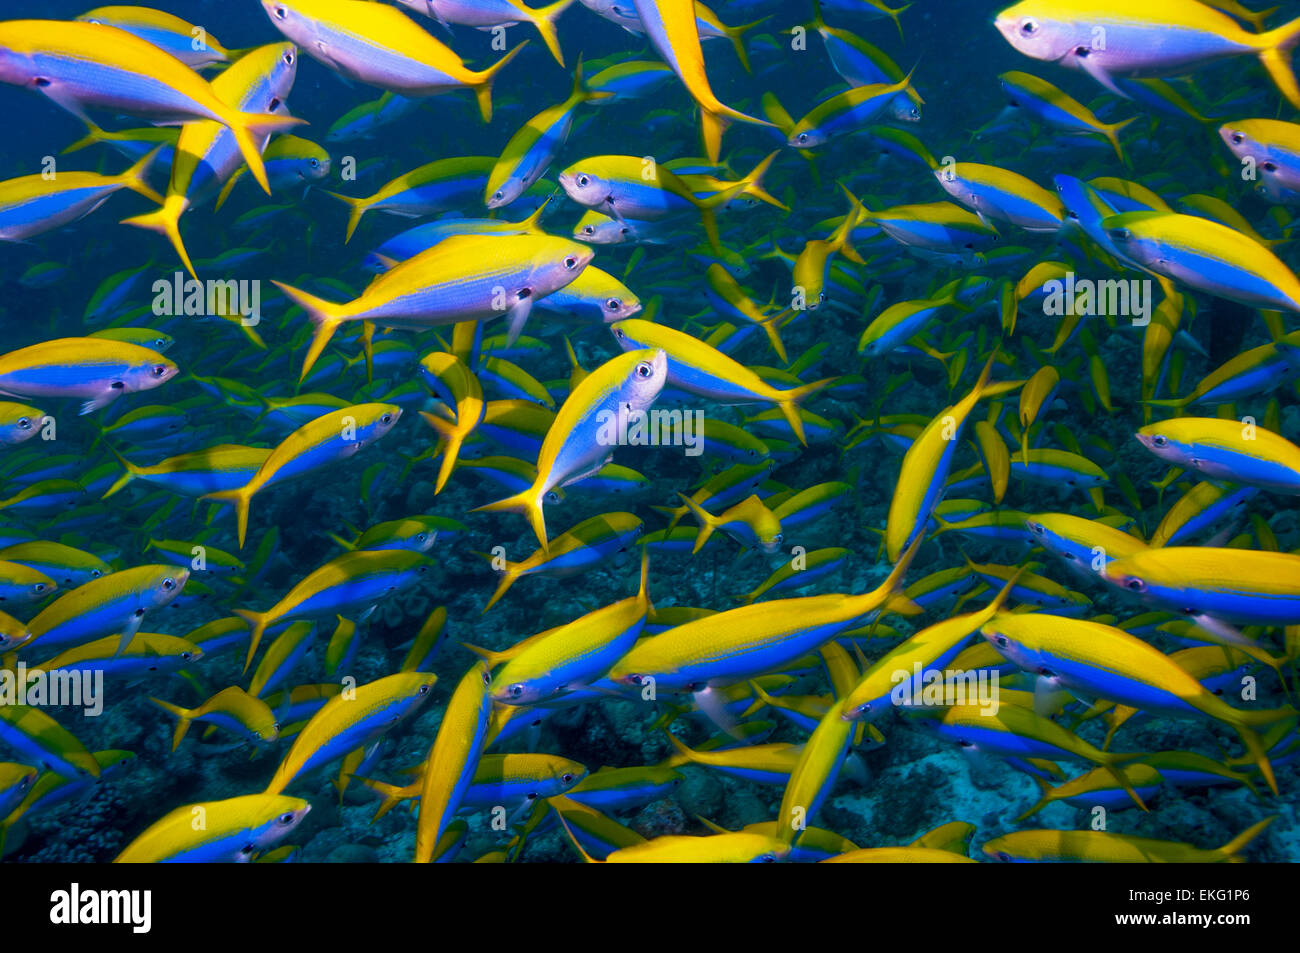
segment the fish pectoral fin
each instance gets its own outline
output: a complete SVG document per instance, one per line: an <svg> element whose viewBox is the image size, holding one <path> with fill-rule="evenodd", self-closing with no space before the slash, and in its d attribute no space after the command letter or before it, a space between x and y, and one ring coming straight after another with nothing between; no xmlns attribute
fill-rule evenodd
<svg viewBox="0 0 1300 953"><path fill-rule="evenodd" d="M1075 58L1080 68L1106 89L1124 99L1129 100L1133 98L1117 87L1113 79L1103 66L1091 52L1086 51L1080 56L1077 50L1069 54Z"/></svg>
<svg viewBox="0 0 1300 953"><path fill-rule="evenodd" d="M521 334L531 311L534 299L530 289L528 295L515 303L506 313L507 327L507 346L513 346Z"/></svg>

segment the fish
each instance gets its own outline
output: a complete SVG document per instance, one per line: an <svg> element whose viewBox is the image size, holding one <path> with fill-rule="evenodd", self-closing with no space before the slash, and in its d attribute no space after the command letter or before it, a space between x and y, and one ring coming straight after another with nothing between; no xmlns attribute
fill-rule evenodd
<svg viewBox="0 0 1300 953"><path fill-rule="evenodd" d="M296 117L238 111L219 97L208 83L183 62L148 41L115 26L88 22L44 20L11 20L0 23L0 82L30 87L81 119L89 109L101 109L137 116L157 124L175 124L204 119L220 122L230 129L244 159L258 183L269 195L269 187L255 138L294 127L304 122Z"/></svg>
<svg viewBox="0 0 1300 953"><path fill-rule="evenodd" d="M1300 91L1290 67L1290 52L1300 40L1300 19L1265 33L1251 33L1211 6L1196 1L1174 11L1158 0L1141 0L1121 6L1107 0L1024 0L998 13L994 25L1010 45L1026 56L1084 72L1119 97L1130 98L1117 84L1116 79L1174 75L1223 57L1256 55L1292 107L1300 108ZM1104 27L1104 42L1094 42L1096 25Z"/></svg>
<svg viewBox="0 0 1300 953"><path fill-rule="evenodd" d="M369 403L349 407L323 415L297 429L287 437L268 455L248 482L236 488L207 492L201 498L232 503L236 509L239 549L246 540L250 504L253 496L265 487L300 478L318 467L354 456L370 444L386 435L396 424L402 413L401 408L391 404Z"/></svg>
<svg viewBox="0 0 1300 953"><path fill-rule="evenodd" d="M263 794L267 796L279 796L298 777L309 773L354 749L369 747L384 733L419 709L429 698L436 681L433 674L415 672L390 675L334 696L318 709L295 739Z"/></svg>
<svg viewBox="0 0 1300 953"><path fill-rule="evenodd" d="M250 665L265 630L276 623L296 619L319 619L364 609L397 591L416 584L433 563L424 553L401 549L386 550L357 550L332 559L306 576L270 609L263 611L236 609L235 614L249 623L251 634L245 669Z"/></svg>
<svg viewBox="0 0 1300 953"><path fill-rule="evenodd" d="M262 7L273 26L319 62L351 80L375 86L405 98L420 99L468 86L474 91L484 123L492 121L492 87L498 73L516 57L529 41L522 42L485 71L467 69L457 55L394 7L376 5L368 0L262 0Z"/></svg>
<svg viewBox="0 0 1300 953"><path fill-rule="evenodd" d="M264 851L286 836L301 823L311 808L306 800L284 796L251 794L215 801L180 806L162 817L131 841L115 859L114 863L185 863L250 862L259 851ZM195 818L203 818L203 824L194 824Z"/></svg>
<svg viewBox="0 0 1300 953"><path fill-rule="evenodd" d="M97 338L72 338L49 340L0 355L0 393L18 397L84 398L80 412L84 415L107 406L123 395L151 390L174 378L179 372L177 365L157 352L134 344Z"/></svg>
<svg viewBox="0 0 1300 953"><path fill-rule="evenodd" d="M537 457L537 475L531 486L519 493L475 509L484 512L519 512L525 515L544 553L550 555L542 500L552 488L574 482L599 470L612 455L612 449L617 443L619 419L648 410L666 383L668 358L662 349L645 348L626 352L607 362L586 378L566 399L547 432Z"/></svg>
<svg viewBox="0 0 1300 953"><path fill-rule="evenodd" d="M280 282L275 285L306 312L315 329L299 380L304 379L340 326L349 321L379 321L388 326L422 328L506 316L512 341L521 333L536 299L568 285L594 257L589 248L567 240L549 236L468 234L452 237L384 272L358 298L340 305Z"/></svg>

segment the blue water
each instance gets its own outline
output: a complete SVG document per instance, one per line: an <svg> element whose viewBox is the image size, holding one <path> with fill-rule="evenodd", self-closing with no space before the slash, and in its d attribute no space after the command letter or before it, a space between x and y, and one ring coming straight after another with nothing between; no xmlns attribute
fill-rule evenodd
<svg viewBox="0 0 1300 953"><path fill-rule="evenodd" d="M521 517L468 512L506 494L468 469L434 495L439 458L407 463L433 446L415 402L392 433L359 456L255 497L247 545L239 550L232 513L134 485L107 501L84 497L68 512L14 518L0 508L0 531L65 541L123 568L152 562L148 539L199 540L249 560L274 532L273 554L247 586L205 575L172 606L150 614L143 630L182 635L235 609L266 610L311 570L342 552L332 538L387 520L431 512L469 527L436 542L430 576L359 619L355 655L327 677L325 651L336 622L323 620L288 684L371 680L396 672L409 642L434 608L446 606L448 629L430 669L439 677L431 702L390 733L369 775L399 784L426 757L452 690L475 659L458 641L498 650L636 592L638 546L573 579L522 578L489 614L482 611L498 580L480 551L522 560L537 544ZM57 419L56 441L0 450L0 500L25 487L10 469L41 454L73 454L79 480L114 462L96 428L135 406L183 403L186 427L149 447L116 446L138 465L223 442L270 446L279 438L230 403L206 395L187 374L230 378L273 398L294 395L308 324L268 283L279 280L339 300L366 287L365 254L415 222L372 212L345 244L345 210L326 190L364 196L399 174L440 157L498 154L522 122L568 95L572 80L525 25L508 28L508 45L533 40L496 82L494 121L484 126L468 91L431 98L371 139L326 144L335 168L329 181L265 198L246 180L218 213L208 205L186 215L181 225L194 260L251 247L247 261L203 276L262 282L265 351L250 346L237 326L199 318L138 316L118 319L168 332L181 375L159 390L125 397L108 410L78 418L74 401L30 399ZM1171 200L1193 191L1219 194L1269 238L1279 235L1275 212L1232 175L1234 163L1211 128L1170 117L1123 133L1134 168L1124 168L1105 143L1061 145L1062 136L1045 130L974 135L1007 105L996 75L1015 68L1049 79L1114 122L1135 112L1082 76L1022 58L990 26L999 4L918 0L902 17L905 41L888 19L827 18L888 51L925 97L923 121L909 128L936 156L1003 165L1049 187L1054 173L1134 178ZM65 706L49 712L90 750L128 749L135 759L72 802L29 815L10 829L4 860L107 862L169 809L262 791L289 743L259 753L196 725L173 754L173 720L147 700L151 695L191 708L230 684L248 687L241 647L175 674L109 683L101 717ZM813 822L864 847L904 845L949 820L973 823L972 858L989 838L1032 827L1084 829L1097 824L1094 810L1054 803L1028 822L1015 819L1041 796L1036 781L997 758L967 758L957 747L893 713L879 722L886 744L863 744ZM863 286L781 330L791 358L828 345L804 380L861 373L863 393L808 401L809 409L850 429L878 413L932 416L967 392L999 329L994 306L943 318L927 335L938 352L972 352L953 388L938 361L916 353L866 363L855 351L863 327L888 304L925 295L968 270L911 257L887 241L864 242L865 267L837 259ZM795 491L833 480L851 483L854 492L827 517L785 535L780 554L743 553L723 534L699 556L658 554L651 560L653 605L728 609L801 548L847 547L845 566L798 594L867 591L889 571L877 550L902 456L878 440L844 452L833 440L784 457L772 478ZM735 274L758 304L788 299L791 274L771 246L795 255L847 209L839 181L874 208L946 199L928 169L889 158L861 135L834 140L811 163L762 130L737 124L723 138L723 160L740 176L772 149L782 150L763 183L791 212L765 206L721 215L723 244L741 258ZM86 332L85 304L106 277L147 264L129 306L148 308L155 279L170 280L181 266L164 238L117 222L151 210L147 199L124 192L81 222L0 252L0 321L7 349ZM1149 535L1187 481L1159 498L1151 486L1167 469L1139 447L1142 333L1120 321L1089 326L1112 391L1112 411L1099 408L1077 338L1059 356L1064 383L1037 445L1063 447L1072 438L1113 480L1104 497ZM1264 816L1281 815L1248 851L1256 861L1300 860L1295 761L1274 758L1281 797L1257 797L1244 787L1164 788L1145 814L1121 802L1105 812L1105 830L1216 848ZM842 86L814 30L800 50L783 31L808 20L810 4L782 1L715 5L725 23L772 17L746 37L754 72L742 71L726 40L707 43L709 76L720 100L754 114L762 91L773 91L796 120ZM338 797L336 764L290 788L313 809L285 841L303 861L409 861L416 819L404 806L370 823L379 799L356 780ZM657 764L673 753L656 722L667 706L607 698L563 710L503 749L564 755L589 769ZM614 153L668 159L701 155L694 106L675 80L649 100L585 110L547 179L582 157ZM731 830L777 818L783 789L687 765L671 795L618 812L616 819L642 836L707 833L696 814ZM619 277L645 302L663 296L657 320L696 331L718 323L703 292L709 249L693 226L667 244L598 246L595 265ZM35 174L50 155L61 168L119 173L127 163L104 145L60 156L85 131L77 119L29 91L0 85L0 179ZM646 475L647 485L627 497L575 492L546 513L552 535L604 511L632 510L651 532L667 525L662 512L719 466L670 448L622 448L613 459ZM1197 294L1198 317L1182 322L1206 355L1180 344L1181 394L1238 350L1270 340L1255 315ZM1112 750L1240 755L1236 734L1204 717L1178 721L1159 713L1121 728ZM381 91L346 82L304 56L288 103L305 137L321 142L333 121ZM588 371L618 353L607 329L558 326L536 311L526 330L550 346L517 362L566 395L565 333ZM1230 117L1273 114L1280 97L1257 67L1234 60L1197 73L1193 99ZM205 27L229 49L283 40L254 2L159 0L169 12ZM644 42L576 3L558 22L567 63L611 57L656 59ZM948 535L921 548L908 580L973 560L1014 566L1026 551ZM1037 370L1060 319L1025 311L1001 377L1023 379ZM365 392L364 363L340 363L311 387L358 403L419 376L409 364ZM1097 515L1085 494L1012 482L1006 508ZM1034 262L1066 255L1048 237L1001 227L1003 243L1026 247L1024 258L977 273L1017 282ZM459 861L506 849L516 831L494 829L491 811L469 813ZM489 33L420 21L468 62L483 67L498 58ZM1300 545L1292 498L1263 493L1250 504L1287 551ZM1300 439L1293 387L1236 406ZM1093 598L1090 613L1131 617L1145 610L1049 566L1041 572ZM523 842L521 861L576 860L566 837L551 824ZM4 17L75 17L86 4L8 0ZM807 732L769 708L748 719L773 722L762 742L802 743ZM1258 669L1258 699L1229 702L1245 709L1286 703L1274 674ZM697 713L678 718L673 731L694 747L718 731ZM546 230L567 236L583 210L559 194ZM289 205L257 230L237 231L235 218L268 202ZM806 669L784 690L792 696L829 693L824 672ZM777 365L760 332L734 354L745 364ZM891 619L905 635L955 611L949 600L914 620ZM434 333L396 332L419 356L440 347ZM709 415L738 424L759 409L700 404ZM49 285L19 281L34 264L66 266ZM518 219L550 191L548 183L505 212ZM359 353L356 337L338 339L332 350L352 362ZM980 462L972 446L961 445L955 470ZM1137 488L1139 509L1113 488L1122 478ZM1096 746L1106 733L1098 719L1079 729ZM504 452L471 442L462 457ZM1263 644L1281 654L1281 633L1269 632ZM1081 260L1079 269L1098 279L1110 274ZM100 117L106 127L129 128L135 121ZM338 178L350 164L362 171L354 182ZM988 483L960 495L989 499ZM895 642L867 643L873 659ZM1090 767L1063 763L1068 777Z"/></svg>

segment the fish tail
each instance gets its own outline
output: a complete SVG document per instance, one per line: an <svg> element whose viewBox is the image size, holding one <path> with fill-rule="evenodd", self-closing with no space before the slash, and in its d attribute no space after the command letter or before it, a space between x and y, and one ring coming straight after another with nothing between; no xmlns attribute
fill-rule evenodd
<svg viewBox="0 0 1300 953"><path fill-rule="evenodd" d="M494 668L498 663L504 659L505 653L498 652L490 650L465 642L459 642L461 646L475 654L487 662L489 669Z"/></svg>
<svg viewBox="0 0 1300 953"><path fill-rule="evenodd" d="M1051 788L1041 778L1034 778L1044 793L1036 803L1016 818L1017 823L1022 822L1040 811L1052 802L1050 795Z"/></svg>
<svg viewBox="0 0 1300 953"><path fill-rule="evenodd" d="M806 398L835 382L838 378L833 377L824 379L796 388L782 392L778 406L801 444L806 447L807 441L802 419L798 412L798 405Z"/></svg>
<svg viewBox="0 0 1300 953"><path fill-rule="evenodd" d="M396 785L368 778L357 777L364 785L383 795L383 801L369 823L372 824L393 808L406 799L405 789Z"/></svg>
<svg viewBox="0 0 1300 953"><path fill-rule="evenodd" d="M543 213L551 201L552 197L548 196L535 211L520 223L518 227L528 234L543 234L540 224ZM460 322L457 326L462 323L467 325L476 326L479 322ZM462 355L462 360L466 359Z"/></svg>
<svg viewBox="0 0 1300 953"><path fill-rule="evenodd" d="M507 562L506 568L503 572L495 590L483 610L484 615L497 602L501 599L519 577L518 567L514 564ZM488 554L478 553L491 561L494 557Z"/></svg>
<svg viewBox="0 0 1300 953"><path fill-rule="evenodd" d="M860 615L864 615L902 596L904 579L915 555L925 537L925 532L918 532L909 546L901 553L889 575L877 589L854 598L863 602L864 606Z"/></svg>
<svg viewBox="0 0 1300 953"><path fill-rule="evenodd" d="M283 133L294 127L305 124L304 120L290 116L267 113L246 113L233 111L224 119L234 137L247 166L257 182L267 194L271 194L260 146L258 140L263 140L276 133Z"/></svg>
<svg viewBox="0 0 1300 953"><path fill-rule="evenodd" d="M242 167L233 172L225 183L219 193L214 205L214 211L218 211L222 208L232 192L242 177L246 169Z"/></svg>
<svg viewBox="0 0 1300 953"><path fill-rule="evenodd" d="M788 212L790 208L763 189L762 180L775 158L779 153L779 149L771 153L757 164L743 180L746 186L744 192L766 203Z"/></svg>
<svg viewBox="0 0 1300 953"><path fill-rule="evenodd" d="M562 51L560 46L555 22L562 13L572 4L573 0L560 0L547 6L535 9L531 21L539 32L543 41L561 68L565 65Z"/></svg>
<svg viewBox="0 0 1300 953"><path fill-rule="evenodd" d="M783 342L779 334L779 326L783 319L794 313L793 309L786 309L761 321L760 325L767 335L771 347L783 364L789 365L790 361Z"/></svg>
<svg viewBox="0 0 1300 953"><path fill-rule="evenodd" d="M671 517L669 525L665 531L670 534L684 516L690 511L688 507L651 506L652 509L670 516Z"/></svg>
<svg viewBox="0 0 1300 953"><path fill-rule="evenodd" d="M82 120L87 127L87 135L61 150L61 154L68 154L96 144L112 141L115 137L113 133L107 132L92 122L83 118Z"/></svg>
<svg viewBox="0 0 1300 953"><path fill-rule="evenodd" d="M763 94L761 101L761 106L765 117L788 138L797 123L773 93L768 92Z"/></svg>
<svg viewBox="0 0 1300 953"><path fill-rule="evenodd" d="M265 630L270 617L270 613L261 613L250 610L234 609L233 613L250 624L250 643L243 671L247 671L250 666Z"/></svg>
<svg viewBox="0 0 1300 953"><path fill-rule="evenodd" d="M242 549L245 541L252 494L247 491L247 486L232 490L215 492L201 497L201 499L232 504L236 507L236 512L239 548Z"/></svg>
<svg viewBox="0 0 1300 953"><path fill-rule="evenodd" d="M601 863L590 855L582 846L560 810L552 805L552 810L554 810L556 816L575 848L582 857L585 863Z"/></svg>
<svg viewBox="0 0 1300 953"><path fill-rule="evenodd" d="M721 142L722 136L729 124L724 118L700 107L701 137L705 152L710 162L716 164L720 156Z"/></svg>
<svg viewBox="0 0 1300 953"><path fill-rule="evenodd" d="M1217 853L1222 853L1229 862L1240 862L1239 854L1266 828L1277 819L1278 815L1272 815L1251 826L1218 849Z"/></svg>
<svg viewBox="0 0 1300 953"><path fill-rule="evenodd" d="M155 697L149 697L148 700L174 716L178 719L173 738L172 752L176 751L192 723L192 713L188 710L176 705L161 700Z"/></svg>
<svg viewBox="0 0 1300 953"><path fill-rule="evenodd" d="M260 47L249 47L248 48L232 49L225 49L228 64L232 64Z"/></svg>
<svg viewBox="0 0 1300 953"><path fill-rule="evenodd" d="M1270 31L1258 35L1251 38L1257 44L1260 60L1273 79L1279 90L1295 108L1300 109L1300 87L1297 82L1291 63L1291 53L1300 40L1300 17L1289 23Z"/></svg>
<svg viewBox="0 0 1300 953"><path fill-rule="evenodd" d="M764 23L772 17L769 15L748 23L732 27L724 27L724 31L734 48L740 63L747 73L752 73L747 51L742 40L744 34Z"/></svg>
<svg viewBox="0 0 1300 953"><path fill-rule="evenodd" d="M1123 150L1118 137L1119 132L1137 120L1140 116L1135 116L1129 119L1119 122L1102 126L1103 133L1113 146L1120 161L1128 166L1130 162Z"/></svg>
<svg viewBox="0 0 1300 953"><path fill-rule="evenodd" d="M280 282L272 282L276 287L306 312L309 319L315 327L315 332L304 361L300 376L300 382L304 379L345 318L344 306L334 302L319 298Z"/></svg>
<svg viewBox="0 0 1300 953"><path fill-rule="evenodd" d="M640 580L637 598L639 603L643 605L647 614L653 611L653 605L650 601L648 588L649 574L649 547L643 547L640 574Z"/></svg>
<svg viewBox="0 0 1300 953"><path fill-rule="evenodd" d="M435 495L441 492L455 467L462 440L462 435L455 424L437 415L422 411L420 415L430 427L434 429L441 441L442 461L435 486Z"/></svg>
<svg viewBox="0 0 1300 953"><path fill-rule="evenodd" d="M179 228L179 221L188 204L184 196L176 194L169 194L155 211L123 220L121 224L129 225L154 231L167 237L191 276L197 281L197 274L183 241Z"/></svg>
<svg viewBox="0 0 1300 953"><path fill-rule="evenodd" d="M111 444L106 442L105 445L123 467L125 471L104 494L100 499L106 499L118 492L143 472L141 468L133 464L122 456Z"/></svg>
<svg viewBox="0 0 1300 953"><path fill-rule="evenodd" d="M1131 758L1131 755L1117 754L1110 754L1105 766L1108 772L1119 784L1141 810L1145 812L1149 811L1144 802L1133 787L1123 769L1117 766L1118 762Z"/></svg>
<svg viewBox="0 0 1300 953"><path fill-rule="evenodd" d="M479 105L482 118L485 123L491 123L493 110L491 96L493 83L498 73L526 47L530 41L525 40L506 54L495 64L477 75L477 82L472 85ZM538 21L534 21L548 44L553 40L556 44L552 51L562 63L562 57L558 50L558 40L554 36L554 24L546 20L552 35L551 40L547 40L546 29L542 27Z"/></svg>
<svg viewBox="0 0 1300 953"><path fill-rule="evenodd" d="M163 197L148 184L145 177L155 159L164 147L160 145L149 152L117 178L123 186L161 205L164 201Z"/></svg>
<svg viewBox="0 0 1300 953"><path fill-rule="evenodd" d="M700 522L700 529L691 554L697 553L705 544L717 526L717 520L701 506L696 502L683 494L677 493L688 509L693 513Z"/></svg>
<svg viewBox="0 0 1300 953"><path fill-rule="evenodd" d="M349 207L349 218L346 229L345 244L349 242L359 224L362 216L369 210L369 206L365 198L349 196L343 194L325 190L325 194L343 202Z"/></svg>
<svg viewBox="0 0 1300 953"><path fill-rule="evenodd" d="M900 40L905 41L900 18L902 13L910 9L911 5L910 3L896 9L889 9L882 5L881 9L889 18L893 20L900 35Z"/></svg>
<svg viewBox="0 0 1300 953"><path fill-rule="evenodd" d="M498 501L475 508L472 512L513 512L523 514L528 520L536 536L545 555L549 555L549 547L544 515L541 500L543 494L536 485L517 494Z"/></svg>
<svg viewBox="0 0 1300 953"><path fill-rule="evenodd" d="M345 550L350 552L356 549L355 545L334 533L326 533L327 536L341 546Z"/></svg>

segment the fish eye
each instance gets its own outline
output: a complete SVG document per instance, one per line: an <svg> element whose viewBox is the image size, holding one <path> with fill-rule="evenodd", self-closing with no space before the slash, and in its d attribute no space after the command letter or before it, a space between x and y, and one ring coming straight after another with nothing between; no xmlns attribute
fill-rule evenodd
<svg viewBox="0 0 1300 953"><path fill-rule="evenodd" d="M166 591L170 591L176 587L176 581L170 577L166 577L162 583L162 588Z"/></svg>
<svg viewBox="0 0 1300 953"><path fill-rule="evenodd" d="M511 698L521 698L524 689L522 684L512 684L508 690Z"/></svg>
<svg viewBox="0 0 1300 953"><path fill-rule="evenodd" d="M779 533L773 537L773 542L779 545L783 540L783 534Z"/></svg>
<svg viewBox="0 0 1300 953"><path fill-rule="evenodd" d="M419 686L418 693L420 695L427 695L431 687L428 683L424 683Z"/></svg>
<svg viewBox="0 0 1300 953"><path fill-rule="evenodd" d="M502 198L504 194L502 190L497 190L494 194L493 198L498 200Z"/></svg>
<svg viewBox="0 0 1300 953"><path fill-rule="evenodd" d="M808 137L807 133L802 133L797 137L797 141L801 143L805 143L808 141Z"/></svg>
<svg viewBox="0 0 1300 953"><path fill-rule="evenodd" d="M392 421L392 413L384 413L380 418L380 422L386 424Z"/></svg>
<svg viewBox="0 0 1300 953"><path fill-rule="evenodd" d="M274 14L277 19L284 20L287 16L287 7L280 5L274 9Z"/></svg>
<svg viewBox="0 0 1300 953"><path fill-rule="evenodd" d="M103 574L97 569L92 569L90 573L93 578L98 578Z"/></svg>
<svg viewBox="0 0 1300 953"><path fill-rule="evenodd" d="M154 377L159 378L163 377L167 372L167 365L157 364L152 369L152 373Z"/></svg>
<svg viewBox="0 0 1300 953"><path fill-rule="evenodd" d="M278 722L274 722L271 727L271 730L273 733L278 735L281 726Z"/></svg>
<svg viewBox="0 0 1300 953"><path fill-rule="evenodd" d="M31 422L30 418L25 417L18 419L17 423L18 429L27 430L31 428Z"/></svg>
<svg viewBox="0 0 1300 953"><path fill-rule="evenodd" d="M615 328L613 333L616 338L620 340L626 340L626 336L624 332L620 329Z"/></svg>
<svg viewBox="0 0 1300 953"><path fill-rule="evenodd" d="M1036 522L1030 522L1028 525L1029 530L1036 535L1042 535L1045 531L1043 524Z"/></svg>
<svg viewBox="0 0 1300 953"><path fill-rule="evenodd" d="M295 59L295 55L293 51L286 51L282 59L285 65L293 65Z"/></svg>
<svg viewBox="0 0 1300 953"><path fill-rule="evenodd" d="M418 542L424 542L428 537L428 533L420 533L415 536L415 540Z"/></svg>
<svg viewBox="0 0 1300 953"><path fill-rule="evenodd" d="M763 863L775 863L777 859L775 856L769 853L770 854L765 854L759 859Z"/></svg>
<svg viewBox="0 0 1300 953"><path fill-rule="evenodd" d="M1241 145L1245 140L1245 136L1239 132L1233 132L1230 137L1233 144Z"/></svg>
<svg viewBox="0 0 1300 953"><path fill-rule="evenodd" d="M1130 235L1130 231L1126 228L1119 227L1111 230L1110 234L1113 239L1120 241L1125 241L1129 239Z"/></svg>
<svg viewBox="0 0 1300 953"><path fill-rule="evenodd" d="M1156 435L1152 441L1153 445L1162 448L1167 446L1169 442L1168 438L1163 435Z"/></svg>
<svg viewBox="0 0 1300 953"><path fill-rule="evenodd" d="M909 113L909 117L915 120L920 120L921 116L920 110L915 107L910 109Z"/></svg>
<svg viewBox="0 0 1300 953"><path fill-rule="evenodd" d="M1012 860L1011 856L1005 851L997 851L996 854L997 859L1002 862L1010 863Z"/></svg>
<svg viewBox="0 0 1300 953"><path fill-rule="evenodd" d="M1027 17L1020 22L1020 31L1022 35L1031 37L1037 34L1039 30L1039 23L1035 18Z"/></svg>
<svg viewBox="0 0 1300 953"><path fill-rule="evenodd" d="M568 270L572 270L577 267L578 261L577 256L569 255L564 260L564 265Z"/></svg>
<svg viewBox="0 0 1300 953"><path fill-rule="evenodd" d="M1277 170L1277 165L1270 161L1261 164L1264 170L1269 172L1273 172Z"/></svg>
<svg viewBox="0 0 1300 953"><path fill-rule="evenodd" d="M620 234L626 237L631 234L631 229L628 227L622 227L620 230Z"/></svg>
<svg viewBox="0 0 1300 953"><path fill-rule="evenodd" d="M576 178L576 182L579 187L584 188L590 184L590 177L585 174L579 174Z"/></svg>
<svg viewBox="0 0 1300 953"><path fill-rule="evenodd" d="M566 784L571 783L574 779L574 774L567 772L561 776L561 780Z"/></svg>
<svg viewBox="0 0 1300 953"><path fill-rule="evenodd" d="M635 372L638 376L644 378L650 378L653 374L653 366L647 362L642 362L637 365Z"/></svg>
<svg viewBox="0 0 1300 953"><path fill-rule="evenodd" d="M287 812L279 816L278 823L282 825L288 825L293 823L295 815L291 812Z"/></svg>
<svg viewBox="0 0 1300 953"><path fill-rule="evenodd" d="M310 159L310 164L312 168L318 168L320 164L317 158Z"/></svg>
<svg viewBox="0 0 1300 953"><path fill-rule="evenodd" d="M192 654L187 651L183 651L181 654L181 658L186 661L188 661L192 658Z"/></svg>
<svg viewBox="0 0 1300 953"><path fill-rule="evenodd" d="M44 583L37 583L32 587L34 592L41 593L45 591L46 587Z"/></svg>
<svg viewBox="0 0 1300 953"><path fill-rule="evenodd" d="M589 235L595 235L595 229L593 225L588 225L584 226L582 230L584 234Z"/></svg>
<svg viewBox="0 0 1300 953"><path fill-rule="evenodd" d="M997 646L1003 648L1007 647L1009 640L1003 635L1000 634L995 636L994 641Z"/></svg>
<svg viewBox="0 0 1300 953"><path fill-rule="evenodd" d="M1132 592L1141 593L1146 591L1147 585L1144 580L1138 577L1127 577L1123 584L1125 588Z"/></svg>
<svg viewBox="0 0 1300 953"><path fill-rule="evenodd" d="M622 305L621 301L616 298L609 298L605 304L606 310L613 312L619 311L621 309Z"/></svg>

